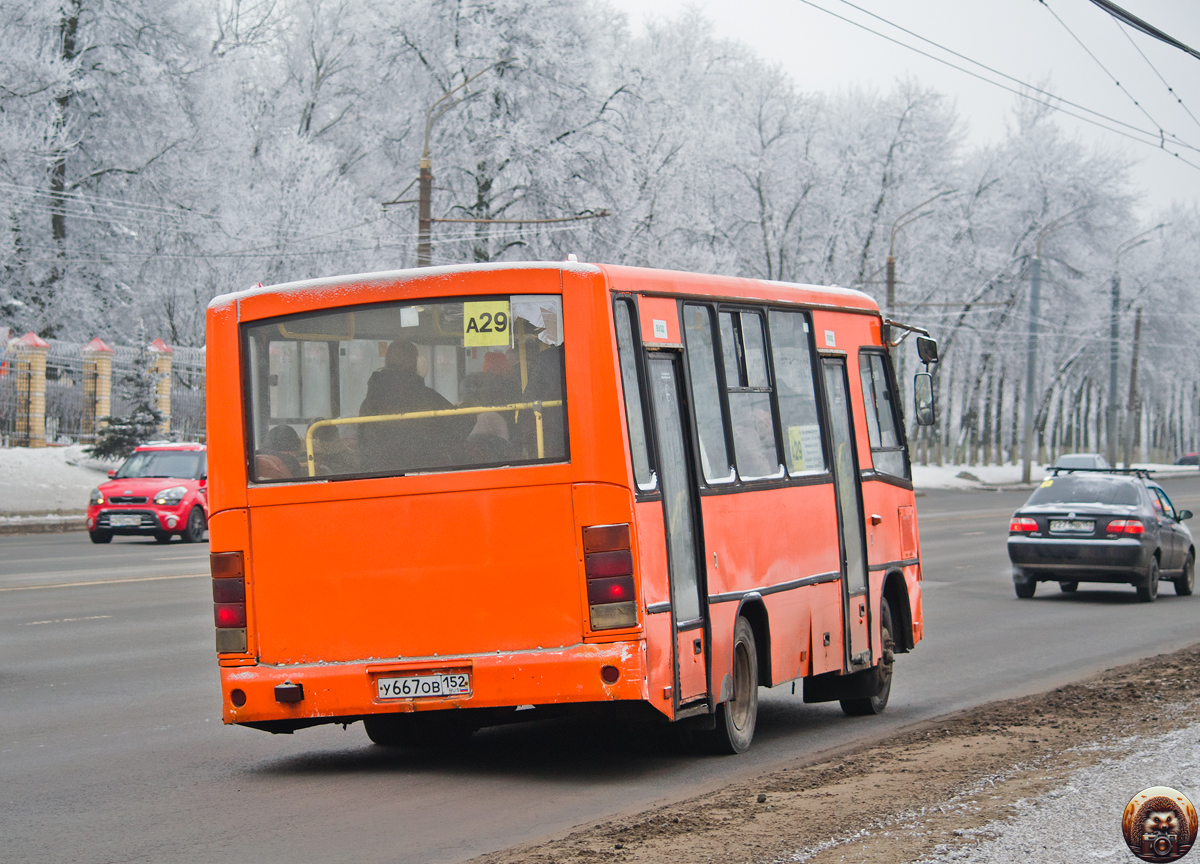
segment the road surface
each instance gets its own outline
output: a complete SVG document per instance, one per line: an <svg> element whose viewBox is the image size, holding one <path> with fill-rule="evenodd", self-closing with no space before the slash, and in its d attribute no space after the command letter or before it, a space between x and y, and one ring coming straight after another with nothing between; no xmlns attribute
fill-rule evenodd
<svg viewBox="0 0 1200 864"><path fill-rule="evenodd" d="M1200 596L1179 599L1166 584L1156 604L1137 604L1131 587L1085 585L1072 597L1042 584L1034 600L1016 600L1004 546L1008 517L1028 493L931 491L918 499L925 568L926 637L913 653L899 657L889 710L880 718L845 718L836 705L805 705L789 686L763 691L755 746L741 757L698 757L676 753L621 729L565 719L484 731L460 755L383 751L368 744L360 725L314 728L283 737L221 724L206 547L116 538L110 546L92 546L84 533L0 538L0 857L7 862L394 862L454 862L665 800L681 798L849 742L872 740L902 726L996 698L1040 691L1114 664L1176 648L1200 639ZM1200 476L1163 482L1177 505L1200 512Z"/></svg>

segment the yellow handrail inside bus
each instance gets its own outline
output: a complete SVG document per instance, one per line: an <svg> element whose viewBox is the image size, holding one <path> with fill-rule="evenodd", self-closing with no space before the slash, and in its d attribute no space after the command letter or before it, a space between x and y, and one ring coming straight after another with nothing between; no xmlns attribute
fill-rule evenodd
<svg viewBox="0 0 1200 864"><path fill-rule="evenodd" d="M530 409L535 413L538 458L544 458L543 408L562 407L562 400L550 400L510 404L502 406L475 406L412 412L387 415L372 415L357 417L336 418L318 421L309 426L305 440L308 472L309 476L316 476L316 467L313 442L315 430L325 427L343 425L352 425L410 419L423 419L439 417L479 414L492 412L515 411Z"/></svg>

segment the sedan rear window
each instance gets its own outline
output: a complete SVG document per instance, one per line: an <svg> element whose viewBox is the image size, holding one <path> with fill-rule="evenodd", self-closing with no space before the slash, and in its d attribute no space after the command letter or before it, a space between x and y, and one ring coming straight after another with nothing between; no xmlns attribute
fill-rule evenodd
<svg viewBox="0 0 1200 864"><path fill-rule="evenodd" d="M1127 479L1092 475L1072 474L1047 478L1028 500L1027 505L1061 503L1089 503L1122 506L1137 506L1140 501L1137 484Z"/></svg>

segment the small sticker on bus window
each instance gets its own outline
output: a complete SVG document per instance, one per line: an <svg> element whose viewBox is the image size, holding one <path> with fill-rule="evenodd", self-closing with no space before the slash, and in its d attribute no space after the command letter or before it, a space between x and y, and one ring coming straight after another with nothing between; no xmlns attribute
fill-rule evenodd
<svg viewBox="0 0 1200 864"><path fill-rule="evenodd" d="M419 312L417 307L403 307L401 310L401 328L415 327L419 327Z"/></svg>
<svg viewBox="0 0 1200 864"><path fill-rule="evenodd" d="M835 331L829 330L825 330L824 333L825 345L828 347L836 347L836 340Z"/></svg>
<svg viewBox="0 0 1200 864"><path fill-rule="evenodd" d="M667 339L668 337L667 321L659 319L653 319L653 327L654 337L657 339Z"/></svg>
<svg viewBox="0 0 1200 864"><path fill-rule="evenodd" d="M506 300L494 301L464 302L464 347L476 347L508 345L510 341L510 325L509 302Z"/></svg>
<svg viewBox="0 0 1200 864"><path fill-rule="evenodd" d="M1053 485L1053 480L1050 478L1045 478L1040 485L1040 488L1048 487Z"/></svg>

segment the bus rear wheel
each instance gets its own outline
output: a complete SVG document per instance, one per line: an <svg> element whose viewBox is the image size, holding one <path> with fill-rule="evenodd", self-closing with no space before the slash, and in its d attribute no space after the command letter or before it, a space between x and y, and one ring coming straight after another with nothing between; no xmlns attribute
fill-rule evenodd
<svg viewBox="0 0 1200 864"><path fill-rule="evenodd" d="M880 618L880 629L882 653L880 663L874 668L879 687L878 693L872 697L839 700L844 713L850 716L865 716L881 714L887 706L892 682L895 644L892 614L888 600L884 597L881 601Z"/></svg>
<svg viewBox="0 0 1200 864"><path fill-rule="evenodd" d="M758 667L756 643L753 630L746 618L739 616L735 625L733 646L732 697L717 707L715 719L715 729L696 735L697 741L705 751L721 754L737 754L747 751L753 738L757 718L758 698Z"/></svg>

